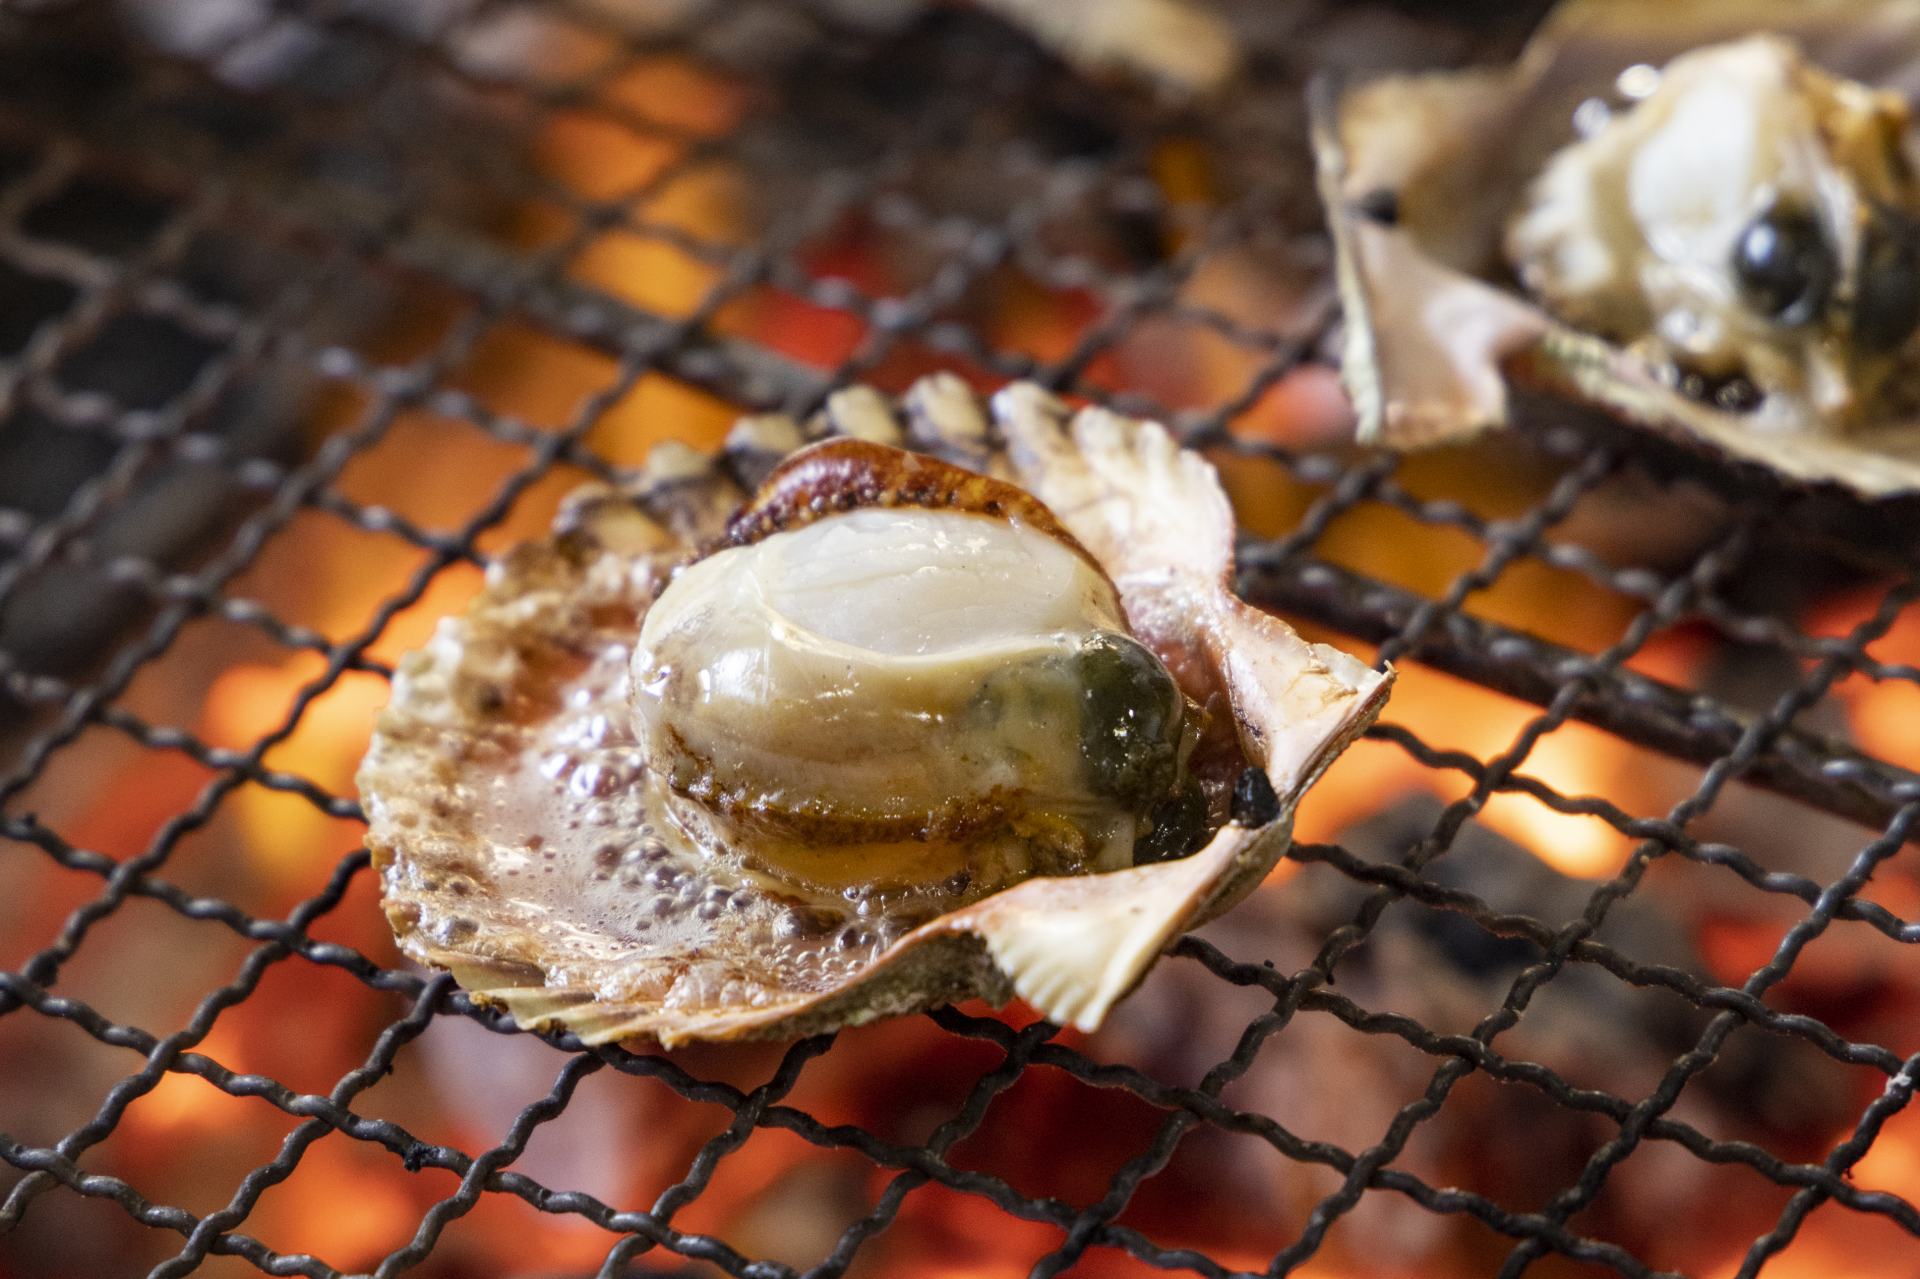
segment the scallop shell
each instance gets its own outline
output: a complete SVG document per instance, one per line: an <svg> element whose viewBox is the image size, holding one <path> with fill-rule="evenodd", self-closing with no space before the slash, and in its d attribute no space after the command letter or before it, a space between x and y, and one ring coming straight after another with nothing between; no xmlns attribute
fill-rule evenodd
<svg viewBox="0 0 1920 1279"><path fill-rule="evenodd" d="M1679 6L1660 0L1564 0L1510 68L1383 78L1338 93L1321 84L1316 100L1315 148L1347 321L1342 368L1365 441L1410 448L1462 439L1509 424L1511 390L1535 392L1587 406L1722 460L1763 466L1792 482L1835 485L1870 500L1920 491L1920 422L1874 423L1839 433L1808 419L1758 431L1749 419L1682 395L1627 350L1558 322L1500 281L1499 245L1509 218L1552 154L1571 140L1575 109L1610 90L1624 69L1663 65L1688 50L1766 30L1794 39L1812 62L1840 75L1912 97L1920 87L1920 7L1909 0L1702 0Z"/></svg>
<svg viewBox="0 0 1920 1279"><path fill-rule="evenodd" d="M985 407L953 376L920 381L898 404L862 387L835 395L809 433L785 418L745 418L716 459L664 445L630 493L590 487L568 501L549 540L523 545L493 566L482 594L402 662L359 778L388 917L403 949L418 961L450 970L477 999L505 1007L524 1027L566 1029L593 1043L648 1036L663 1043L804 1034L967 997L1022 997L1050 1018L1092 1029L1177 935L1230 906L1253 888L1286 848L1294 802L1378 712L1393 678L1333 648L1311 643L1229 593L1235 521L1212 467L1156 426L1092 408L1075 413L1033 385L1008 386ZM1249 769L1236 793L1236 815L1191 857L1102 874L1029 880L909 929L882 918L827 932L810 912L660 864L637 779L639 754L624 716L628 656L647 606L695 544L711 542L768 464L810 434L834 433L905 445L1018 482L1043 502L1112 577L1133 628L1187 688L1205 688L1229 704Z"/></svg>
<svg viewBox="0 0 1920 1279"><path fill-rule="evenodd" d="M1241 51L1233 30L1201 0L979 0L981 6L1026 29L1034 38L1084 74L1096 77L1124 74L1148 81L1170 97L1191 98L1216 94L1232 80L1241 66Z"/></svg>

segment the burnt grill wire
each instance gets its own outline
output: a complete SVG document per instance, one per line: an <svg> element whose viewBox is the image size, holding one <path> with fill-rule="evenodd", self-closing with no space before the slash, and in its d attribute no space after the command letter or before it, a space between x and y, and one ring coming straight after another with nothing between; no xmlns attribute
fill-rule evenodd
<svg viewBox="0 0 1920 1279"><path fill-rule="evenodd" d="M0 649L0 674L25 726L0 787L0 835L98 887L49 942L0 978L0 1016L65 1020L101 1044L144 1056L83 1124L45 1146L0 1133L0 1157L21 1173L0 1208L0 1229L16 1226L49 1194L103 1198L178 1243L154 1275L186 1275L219 1254L273 1274L340 1275L325 1253L279 1253L246 1229L256 1204L329 1134L459 1178L375 1272L388 1277L425 1262L450 1224L496 1194L603 1229L609 1276L660 1250L743 1277L843 1274L922 1186L936 1184L1057 1232L1033 1273L1057 1275L1097 1249L1212 1278L1248 1268L1153 1239L1121 1216L1194 1129L1213 1127L1330 1171L1334 1185L1254 1273L1303 1267L1365 1195L1474 1220L1503 1242L1488 1268L1516 1276L1550 1254L1634 1277L1662 1272L1576 1220L1627 1159L1652 1143L1750 1171L1792 1194L1739 1270L1758 1274L1819 1208L1876 1217L1920 1237L1920 1208L1897 1194L1855 1186L1848 1174L1911 1096L1916 1059L1766 1002L1811 942L1838 924L1875 931L1892 964L1908 964L1920 926L1859 895L1920 821L1920 779L1802 725L1843 677L1920 683L1920 672L1868 653L1920 593L1912 550L1861 514L1777 494L1753 476L1723 487L1713 532L1680 571L1621 566L1557 531L1624 475L1661 486L1682 463L1602 431L1541 431L1523 462L1556 474L1527 509L1493 518L1439 496L1394 458L1278 446L1238 428L1291 372L1325 355L1333 307L1322 285L1276 326L1186 300L1194 276L1255 242L1322 269L1298 129L1299 82L1316 58L1310 6L1255 64L1255 86L1216 120L1196 120L1084 88L983 18L941 15L878 31L818 5L677 5L674 19L636 32L610 4L450 3L398 8L261 1L171 51L113 31L144 5L34 5L0 17L0 35L23 69L0 103L0 267L57 286L61 302L0 365L6 407L98 445L104 462L50 511L0 510L0 617L38 579L87 571L140 599L145 625L89 669L52 674ZM1279 471L1314 497L1282 536L1248 539L1241 566L1248 596L1399 660L1460 676L1541 708L1505 751L1487 760L1428 743L1389 715L1373 736L1467 789L1383 860L1334 844L1302 844L1291 858L1368 890L1292 973L1190 937L1169 958L1268 1001L1225 1056L1191 1086L1087 1055L1042 1023L1019 1029L950 1009L929 1015L941 1033L1000 1053L963 1102L918 1144L818 1118L785 1100L836 1037L797 1042L758 1088L703 1079L674 1059L549 1039L558 1074L494 1147L472 1154L373 1115L367 1095L437 1017L519 1033L451 985L311 934L371 872L355 852L285 918L267 918L164 877L176 847L246 784L295 795L329 817L357 821L356 802L264 760L347 673L389 674L368 649L447 569L484 562L481 542L537 484L562 470L620 479L588 436L643 379L663 375L747 409L811 410L834 388L910 365L1039 378L1060 390L1166 418L1227 462ZM620 1206L512 1167L584 1079L604 1070L649 1079L732 1116L651 1206ZM1130 1094L1163 1115L1157 1131L1088 1202L1037 1196L949 1157L1023 1075L1043 1069ZM676 1224L730 1156L765 1129L866 1160L886 1184L826 1255L801 1269ZM87 1165L134 1102L177 1074L279 1108L298 1125L221 1207L197 1214ZM1577 1179L1526 1208L1423 1180L1395 1163L1462 1081L1477 1073L1608 1125ZM1264 1046L1310 1015L1400 1043L1432 1060L1429 1083L1361 1150L1310 1139L1228 1098ZM1884 1075L1885 1089L1817 1163L1703 1131L1679 1103L1737 1030ZM1652 1086L1615 1095L1501 1050L1539 992L1580 966L1683 999L1710 1019ZM407 1007L324 1096L229 1068L199 1047L278 964L332 968ZM138 715L121 702L190 623L214 616L325 660L275 728L239 751ZM1602 822L1639 843L1623 867L1560 923L1518 915L1434 876L1471 820L1498 793ZM1468 1034L1447 1033L1335 990L1336 971L1404 901L1531 944L1530 959ZM230 931L253 949L171 1035L117 1022L61 989L61 976L99 926L136 897ZM1797 899L1806 911L1737 987L1639 958L1598 934L1664 858L1714 867L1722 890ZM214 777L136 856L117 858L77 844L17 801L91 730L195 761ZM287 621L234 587L298 515L316 511L419 550L418 570L349 637ZM461 421L526 458L460 528L440 531L348 496L340 477L412 410ZM615 371L557 430L496 410L452 378L505 320L612 358ZM1573 720L1703 767L1697 787L1661 817L1639 816L1600 795L1564 795L1524 771L1535 746ZM1831 882L1780 869L1693 830L1738 781L1879 830ZM1636 601L1639 611L1609 648L1589 655L1506 626L1474 605L1522 564ZM182 560L102 534L163 471L207 467L244 499L207 554ZM1682 623L1786 658L1790 671L1756 709L1662 683L1630 667L1652 638ZM332 298L397 278L454 294L462 307L431 350L390 365L314 321ZM1170 405L1103 372L1101 362L1150 323L1204 332L1246 366L1232 394ZM1431 596L1343 565L1323 544L1345 517L1389 507L1419 536L1472 541L1479 560ZM1879 585L1877 603L1844 635L1814 635L1730 589L1756 557L1784 552ZM217 415L234 392L263 383L353 387L353 419L302 454L238 446ZM683 314L655 314L572 279L568 264L612 230L668 248L712 276ZM674 158L591 198L537 173L517 148L559 117L580 115ZM194 338L204 356L152 403L75 380L75 359L130 314ZM718 130L658 119L613 91L635 67L659 55L690 57L749 86L745 115ZM1041 359L979 328L972 302L1007 272L1094 300L1065 349ZM805 250L854 215L936 259L916 289L882 297L812 261ZM729 333L729 305L769 288L856 323L844 352L809 361ZM745 176L765 198L764 224L732 239L649 218L658 194L703 165ZM82 178L162 209L130 252L77 243L35 212ZM1174 200L1149 174L1157 155L1194 136L1231 158L1217 189ZM487 203L536 202L564 228L534 251L510 250L486 228ZM467 156L414 136L424 83L482 140ZM912 92L913 59L939 56L990 79L981 96ZM500 51L514 29L581 53L558 79ZM211 286L191 261L207 250L263 254L259 278ZM860 86L811 92L781 50L800 44ZM948 164L998 181L987 196L938 186ZM1057 243L1060 223L1105 227L1100 245ZM52 83L84 71L86 102ZM1143 225L1169 252L1129 245ZM1036 118L1068 137L1034 140Z"/></svg>

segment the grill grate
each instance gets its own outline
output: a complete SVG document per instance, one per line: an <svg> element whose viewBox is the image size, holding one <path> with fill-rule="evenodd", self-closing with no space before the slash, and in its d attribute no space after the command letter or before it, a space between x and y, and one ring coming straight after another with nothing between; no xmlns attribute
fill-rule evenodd
<svg viewBox="0 0 1920 1279"><path fill-rule="evenodd" d="M0 629L15 756L0 781L1 917L0 1061L52 1060L56 1022L123 1056L73 1124L41 1133L25 1100L0 1112L0 1157L17 1172L0 1214L26 1265L82 1200L106 1201L139 1226L138 1263L178 1276L231 1256L271 1274L535 1272L541 1257L451 1261L456 1221L500 1199L589 1223L601 1275L683 1261L746 1277L931 1271L932 1260L888 1241L917 1194L981 1206L1029 1240L1032 1273L1307 1273L1326 1258L1392 1271L1359 1214L1459 1223L1458 1273L1774 1273L1814 1214L1920 1236L1916 1203L1858 1172L1914 1086L1912 869L1897 861L1920 818L1920 780L1842 712L1920 679L1898 650L1920 583L1898 524L1741 477L1688 487L1688 463L1597 427L1555 427L1453 458L1378 458L1284 434L1315 402L1332 317L1298 117L1301 78L1375 30L1447 61L1512 49L1402 10L1247 11L1257 74L1234 101L1199 119L1085 87L985 17L949 10L881 22L841 6L607 3L237 4L192 27L166 2L24 6L0 19L0 267L58 299L0 362L6 411L93 445L100 464L46 509L0 509L0 619L13 624L49 582L107 581L139 615L99 653L55 669ZM301 832L358 822L341 786L285 761L341 691L385 679L396 636L581 479L632 474L639 404L714 424L743 409L807 410L855 379L895 388L935 367L990 383L1017 375L1176 423L1220 462L1253 528L1241 564L1248 596L1407 669L1407 685L1353 763L1446 796L1390 832L1356 821L1295 847L1287 896L1331 902L1299 964L1241 933L1188 937L1154 978L1249 1013L1189 1075L1056 1029L943 1009L908 1026L798 1042L743 1084L723 1056L647 1056L547 1038L551 1084L488 1146L385 1118L382 1082L449 1020L521 1037L442 978L390 965L362 851L321 866ZM655 1122L728 1111L645 1208L532 1174L522 1156L607 1071L668 1089ZM1334 1143L1252 1101L1244 1085L1285 1042L1322 1032L1418 1063L1376 1132ZM857 1160L861 1200L808 1257L741 1243L701 1204L765 1133L796 1143L791 1167ZM1039 1189L1030 1168L973 1154L1003 1105L1047 1075L1139 1108L1091 1193ZM291 1120L275 1153L186 1207L175 1167L130 1156L116 1139L186 1078ZM1620 841L1621 854L1552 916L1510 906L1505 884L1448 878L1498 802ZM341 1242L342 1216L294 1249L256 1225L327 1143L367 1153L425 1186L371 1251ZM1212 1187L1226 1215L1244 1200L1259 1229L1219 1246L1135 1208L1202 1133L1248 1143L1314 1174L1300 1203L1278 1205L1230 1169ZM378 1017L332 1031L365 1061L310 1092L287 1070L233 1069L235 1018L308 1016L287 982L340 973L378 1001ZM970 1063L959 1099L918 1131L856 1121L808 1076L840 1080L888 1033ZM1510 959L1466 986L1488 1000L1452 1024L1370 1001L1370 967L1416 918ZM1519 1128L1472 1138L1519 1148L1521 1194L1436 1178L1428 1134L1493 1111L1473 1080L1589 1137L1556 1183ZM1530 1026L1570 1014L1607 1027L1641 994L1680 1009L1683 1029L1607 1079L1549 1063ZM1614 1199L1728 1171L1765 1218L1711 1255L1679 1249L1711 1222L1637 1234ZM1696 1103L1735 1054L1803 1067L1844 1110L1795 1135L1763 1104L1743 1127ZM144 902L190 929L165 959L194 983L170 1034L115 1017L136 986L112 939ZM314 521L404 567L348 624L310 609L297 576ZM1760 919L1765 945L1684 963L1640 951L1620 918L1694 895L1716 903L1702 929ZM298 670L279 714L230 746L194 715L212 684L264 652ZM72 792L116 750L123 778L192 776L121 851ZM366 474L457 465L459 447L505 458L451 521L419 514ZM128 519L184 467L219 476L223 513L191 546ZM121 325L192 338L202 356L159 390L100 376ZM1498 749L1463 749L1420 723L1415 683L1497 710ZM1539 761L1571 732L1632 762L1592 793L1568 789ZM208 833L240 829L258 857L305 858L279 897L233 864L197 865ZM1824 946L1876 972L1880 996L1793 981ZM78 189L140 220L103 239L55 210ZM558 376L529 352L558 349L579 393L559 408L523 385ZM13 1066L0 1094L47 1099L66 1084ZM283 797L302 817L233 828L235 809ZM1591 976L1617 992L1556 1013L1555 994ZM299 446L276 450L232 426L279 418Z"/></svg>

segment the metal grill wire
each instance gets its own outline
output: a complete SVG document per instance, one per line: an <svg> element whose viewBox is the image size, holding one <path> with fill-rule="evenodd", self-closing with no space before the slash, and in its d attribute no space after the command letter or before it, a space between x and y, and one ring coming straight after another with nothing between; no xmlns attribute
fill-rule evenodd
<svg viewBox="0 0 1920 1279"><path fill-rule="evenodd" d="M1709 1165L1741 1166L1789 1193L1774 1225L1750 1244L1738 1273L1759 1274L1823 1205L1920 1235L1920 1209L1898 1194L1855 1186L1848 1174L1911 1097L1915 1058L1766 1002L1812 942L1837 925L1870 932L1899 966L1920 928L1860 894L1920 820L1920 785L1899 770L1805 732L1799 722L1845 676L1912 682L1919 673L1867 653L1920 592L1913 561L1897 550L1822 547L1885 592L1845 635L1810 635L1725 591L1756 550L1794 539L1795 509L1760 491L1728 497L1706 547L1679 573L1620 567L1554 532L1606 486L1647 466L1638 449L1557 432L1534 443L1558 477L1529 509L1498 519L1417 491L1395 459L1279 447L1237 427L1296 366L1321 354L1330 309L1324 295L1277 331L1183 300L1185 283L1303 202L1296 90L1315 48L1307 39L1257 62L1261 126L1232 136L1239 151L1270 153L1237 190L1173 202L1146 173L1175 126L1130 106L1114 138L1048 184L997 113L958 93L890 118L844 121L855 141L828 163L768 168L757 128L793 109L801 77L756 64L748 122L709 135L625 106L608 88L660 52L729 64L725 36L761 19L855 61L894 40L807 7L694 5L679 21L635 34L602 5L514 5L475 0L392 21L361 5L259 4L187 54L143 50L118 102L181 87L269 114L285 128L245 149L174 124L121 134L132 115L54 111L24 93L0 104L8 164L0 197L0 258L14 270L66 284L72 299L3 364L8 401L109 446L109 461L49 516L0 511L0 609L34 578L91 565L147 599L148 624L82 678L37 673L0 651L0 673L32 725L0 784L9 857L38 856L98 885L53 938L0 978L6 1019L56 1019L141 1058L85 1123L44 1146L0 1133L0 1157L19 1172L0 1215L13 1228L47 1195L97 1197L178 1242L154 1275L186 1275L220 1254L273 1274L339 1275L325 1252L280 1253L246 1229L256 1206L326 1136L459 1178L376 1269L390 1276L426 1262L449 1225L492 1195L588 1221L607 1234L602 1275L666 1253L742 1276L843 1274L930 1182L1056 1232L1035 1275L1118 1253L1174 1272L1287 1274L1311 1263L1333 1227L1365 1198L1390 1197L1476 1223L1501 1244L1486 1264L1511 1277L1552 1256L1635 1277L1659 1272L1628 1247L1583 1233L1576 1219L1636 1150L1658 1144ZM1167 962L1262 992L1263 1009L1192 1087L1088 1055L1042 1022L1021 1027L948 1009L929 1015L939 1033L1001 1054L922 1144L826 1122L784 1101L818 1058L858 1050L859 1031L795 1043L757 1088L700 1078L678 1060L551 1039L558 1076L479 1154L424 1139L369 1110L369 1093L435 1019L469 1019L503 1035L519 1033L450 984L311 933L371 871L356 851L285 918L265 918L164 877L175 849L247 784L294 795L334 819L357 820L355 801L263 761L347 672L388 674L367 650L447 570L484 559L478 542L556 468L620 477L586 442L598 420L645 378L661 373L747 407L813 408L832 388L893 369L905 351L993 378L1036 376L1064 391L1167 417L1225 459L1277 469L1316 496L1283 538L1249 541L1242 572L1251 596L1378 645L1377 658L1458 672L1541 706L1505 751L1485 759L1430 744L1389 716L1374 736L1468 789L1384 860L1331 843L1298 846L1292 858L1368 891L1296 972L1189 937ZM423 75L472 89L504 136L529 136L559 113L581 110L676 157L626 191L590 199L504 161L517 192L563 210L568 230L525 257L446 231L380 104ZM732 1114L655 1203L625 1208L513 1168L539 1128L563 1112L583 1079L605 1070L648 1079ZM1210 1126L1330 1171L1333 1186L1258 1265L1164 1245L1120 1218L1191 1132ZM1005 1177L949 1158L1013 1085L1037 1070L1132 1094L1160 1115L1153 1137L1086 1203L1024 1193ZM1310 1016L1399 1042L1430 1060L1429 1082L1364 1149L1313 1141L1227 1099L1265 1045ZM1608 1125L1577 1179L1530 1207L1430 1183L1395 1164L1460 1083L1478 1074ZM764 1129L867 1162L885 1184L810 1267L745 1255L722 1238L676 1225L725 1162ZM141 1097L180 1073L278 1108L298 1124L211 1212L161 1202L87 1162ZM1682 1099L1736 1032L1800 1046L1884 1077L1884 1089L1817 1162L1713 1136L1685 1118ZM1697 1041L1645 1089L1617 1096L1501 1050L1540 992L1575 967L1676 996L1707 1015ZM1638 846L1564 923L1515 915L1431 876L1483 805L1502 792L1607 823ZM202 1048L220 1020L280 965L336 969L406 1008L324 1096L228 1068ZM127 710L123 696L195 618L218 617L325 660L279 724L241 751ZM1511 984L1466 1035L1362 1005L1333 987L1337 971L1400 902L1414 902L1533 947ZM116 1022L60 989L63 972L104 923L137 898L243 938L253 949L172 1034ZM1737 987L1633 956L1597 935L1657 862L1674 857L1714 869L1720 889L1802 902L1806 911ZM84 734L100 729L206 767L213 779L134 856L118 859L74 843L15 802ZM317 510L420 550L419 569L350 636L290 624L231 588L300 513ZM407 412L424 407L523 451L524 463L458 528L439 532L344 496L339 477ZM615 374L558 430L515 420L448 383L492 327L510 317L616 358ZM1755 783L1881 829L1829 883L1778 869L1693 831L1733 784ZM1704 766L1694 790L1660 817L1635 816L1602 796L1563 795L1523 771L1537 744L1579 719ZM218 467L251 502L214 551L184 572L93 536L160 468L182 463ZM222 395L288 366L357 389L355 419L297 462L238 455L206 423ZM304 323L329 295L394 270L436 281L465 300L433 351L386 366ZM64 362L130 309L166 318L214 350L186 387L157 405L133 407L63 381ZM1639 613L1605 651L1582 655L1474 615L1474 602L1525 563L1543 564L1639 602ZM1698 692L1675 698L1628 667L1652 638L1683 623L1788 655L1792 674L1753 716ZM1234 347L1252 366L1231 396L1173 406L1099 377L1100 360L1147 321L1193 326ZM1427 535L1473 538L1479 561L1431 598L1343 567L1318 549L1342 518L1366 505L1388 505ZM713 270L712 288L683 316L653 316L569 281L566 264L613 227L666 245ZM136 254L101 255L33 228L34 207L82 172L165 195L169 212ZM1008 266L1098 302L1066 351L1041 361L974 329L965 303ZM647 201L691 168L732 164L776 190L781 211L741 244L646 220ZM808 262L804 246L854 211L935 248L940 265L907 295L877 296ZM859 321L859 340L822 367L725 336L727 305L769 286ZM1177 232L1177 250L1129 269L1046 242L1050 218L1083 204L1149 215ZM288 33L348 44L374 69L345 96L222 70ZM209 297L183 270L195 237L211 234L288 246L291 267L256 297ZM587 38L597 56L561 82L473 56L482 36L534 20ZM906 181L966 145L993 153L1012 192L989 212L923 204ZM314 144L371 137L401 158L376 196L292 181ZM99 9L41 6L6 18L10 41L95 40ZM1010 37L990 45L1006 96L1053 93L1058 71Z"/></svg>

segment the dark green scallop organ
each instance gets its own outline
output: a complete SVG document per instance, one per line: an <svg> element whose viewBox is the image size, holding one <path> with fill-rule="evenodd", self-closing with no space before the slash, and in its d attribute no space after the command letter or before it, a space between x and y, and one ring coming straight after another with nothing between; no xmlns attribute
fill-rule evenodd
<svg viewBox="0 0 1920 1279"><path fill-rule="evenodd" d="M1137 641L1120 633L1101 631L1091 635L1075 654L1081 691L1080 739L1089 790L1114 799L1130 811L1144 815L1173 790L1179 774L1179 754L1184 718L1184 699L1177 685L1155 654Z"/></svg>

